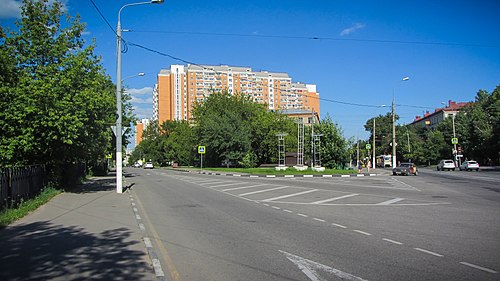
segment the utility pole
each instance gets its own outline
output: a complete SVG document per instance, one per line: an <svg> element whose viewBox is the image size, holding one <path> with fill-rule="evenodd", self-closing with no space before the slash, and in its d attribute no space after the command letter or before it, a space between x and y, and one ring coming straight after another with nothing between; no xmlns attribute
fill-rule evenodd
<svg viewBox="0 0 500 281"><path fill-rule="evenodd" d="M394 95L393 93L392 106L392 165L394 169L397 165L396 160L396 135L395 116L395 110Z"/></svg>
<svg viewBox="0 0 500 281"><path fill-rule="evenodd" d="M374 168L376 168L376 149L375 145L376 133L376 125L375 127L376 122L376 118L374 118L373 121L373 143L372 147L373 151L372 155L373 153L372 159L373 157L372 166Z"/></svg>

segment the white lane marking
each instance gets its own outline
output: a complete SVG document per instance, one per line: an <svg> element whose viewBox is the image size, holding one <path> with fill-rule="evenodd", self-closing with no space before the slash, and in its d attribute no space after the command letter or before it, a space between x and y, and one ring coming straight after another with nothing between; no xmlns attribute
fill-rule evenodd
<svg viewBox="0 0 500 281"><path fill-rule="evenodd" d="M296 214L299 216L306 217L310 217L309 216L304 214L298 213Z"/></svg>
<svg viewBox="0 0 500 281"><path fill-rule="evenodd" d="M141 217L137 214L136 213L136 218L137 220L141 220Z"/></svg>
<svg viewBox="0 0 500 281"><path fill-rule="evenodd" d="M198 184L206 187L210 187L211 184L218 184L227 183L227 181L213 181L215 182L210 182L196 183Z"/></svg>
<svg viewBox="0 0 500 281"><path fill-rule="evenodd" d="M281 208L280 207L272 206L273 210L274 209L280 210Z"/></svg>
<svg viewBox="0 0 500 281"><path fill-rule="evenodd" d="M220 190L224 192L228 191L237 190L249 188L262 186L269 185L267 184L260 184L256 185L246 186L234 188L230 188L222 190Z"/></svg>
<svg viewBox="0 0 500 281"><path fill-rule="evenodd" d="M267 207L271 206L268 204L264 204L264 206L269 206Z"/></svg>
<svg viewBox="0 0 500 281"><path fill-rule="evenodd" d="M323 276L325 272L333 275L343 280L358 281L366 281L366 280L356 276L328 266L319 263L314 261L297 256L281 250L279 250L286 258L297 266L310 280L315 281L320 281L325 280ZM319 272L323 273L321 276Z"/></svg>
<svg viewBox="0 0 500 281"><path fill-rule="evenodd" d="M404 200L404 198L395 198L390 200L389 200L375 204L376 205L389 205L393 203L394 203Z"/></svg>
<svg viewBox="0 0 500 281"><path fill-rule="evenodd" d="M278 190L282 189L289 188L288 186L282 186L280 187L267 189L256 191L240 194L237 196L245 196L255 194L262 193L270 191Z"/></svg>
<svg viewBox="0 0 500 281"><path fill-rule="evenodd" d="M334 226L338 226L336 227L345 228L343 229L348 228L346 226L334 223L331 224Z"/></svg>
<svg viewBox="0 0 500 281"><path fill-rule="evenodd" d="M153 248L152 243L150 239L151 238L145 237L143 239L145 244L147 248Z"/></svg>
<svg viewBox="0 0 500 281"><path fill-rule="evenodd" d="M460 262L460 264L468 266L474 268L484 271L491 273L498 273L497 271L483 267L469 263L465 262Z"/></svg>
<svg viewBox="0 0 500 281"><path fill-rule="evenodd" d="M312 175L303 175L304 178L311 178L314 176Z"/></svg>
<svg viewBox="0 0 500 281"><path fill-rule="evenodd" d="M133 210L136 214L138 211L138 209L134 207Z"/></svg>
<svg viewBox="0 0 500 281"><path fill-rule="evenodd" d="M306 194L311 193L317 191L317 189L311 189L313 190L309 190L301 192L285 195L271 198L263 200L261 201L266 202L282 199L297 196Z"/></svg>
<svg viewBox="0 0 500 281"><path fill-rule="evenodd" d="M329 202L338 200L355 196L360 195L358 194L349 194L347 195L341 196L327 199L323 200L316 201L309 204L320 204Z"/></svg>
<svg viewBox="0 0 500 281"><path fill-rule="evenodd" d="M443 257L443 255L427 250L420 248L414 248L415 250L425 253L439 257Z"/></svg>
<svg viewBox="0 0 500 281"><path fill-rule="evenodd" d="M370 236L373 234L370 234L370 233L359 230L353 230L353 231L364 235Z"/></svg>
<svg viewBox="0 0 500 281"><path fill-rule="evenodd" d="M392 178L393 180L401 184L417 191L422 191L420 190L419 189L412 186L406 183L401 181L394 178Z"/></svg>
<svg viewBox="0 0 500 281"><path fill-rule="evenodd" d="M136 205L133 201L131 204L132 206L136 206Z"/></svg>
<svg viewBox="0 0 500 281"><path fill-rule="evenodd" d="M295 176L293 175L284 175L285 178L292 178Z"/></svg>
<svg viewBox="0 0 500 281"><path fill-rule="evenodd" d="M221 187L234 185L241 184L241 182L233 182L235 183L231 183L220 185L211 186L209 187L214 188Z"/></svg>
<svg viewBox="0 0 500 281"><path fill-rule="evenodd" d="M383 240L394 244L401 245L403 245L403 243L393 240L385 238L381 239Z"/></svg>
<svg viewBox="0 0 500 281"><path fill-rule="evenodd" d="M145 231L145 227L144 224L140 223L139 226L139 228L142 230L140 231Z"/></svg>
<svg viewBox="0 0 500 281"><path fill-rule="evenodd" d="M293 211L285 209L283 209L283 211L288 213L292 213Z"/></svg>
<svg viewBox="0 0 500 281"><path fill-rule="evenodd" d="M165 276L163 270L162 270L160 261L157 259L152 259L153 266L155 273L155 275L156 277Z"/></svg>
<svg viewBox="0 0 500 281"><path fill-rule="evenodd" d="M341 175L341 177L345 178L349 178L351 176L349 175Z"/></svg>
<svg viewBox="0 0 500 281"><path fill-rule="evenodd" d="M318 218L313 218L314 220L322 222L327 222L325 220Z"/></svg>

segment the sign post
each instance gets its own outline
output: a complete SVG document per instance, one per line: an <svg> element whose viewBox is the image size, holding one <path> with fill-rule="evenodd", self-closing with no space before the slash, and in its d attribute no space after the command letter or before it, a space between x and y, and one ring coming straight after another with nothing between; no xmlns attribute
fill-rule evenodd
<svg viewBox="0 0 500 281"><path fill-rule="evenodd" d="M198 152L200 155L200 170L202 170L203 164L203 156L206 152L206 147L204 146L198 146Z"/></svg>

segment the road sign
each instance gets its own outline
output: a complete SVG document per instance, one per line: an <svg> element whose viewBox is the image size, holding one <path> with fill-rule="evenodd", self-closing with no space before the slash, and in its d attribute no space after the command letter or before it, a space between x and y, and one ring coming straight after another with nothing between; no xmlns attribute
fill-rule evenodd
<svg viewBox="0 0 500 281"><path fill-rule="evenodd" d="M453 143L451 144L455 144L453 145L458 144L458 138L452 138L451 142Z"/></svg>
<svg viewBox="0 0 500 281"><path fill-rule="evenodd" d="M366 144L365 146L366 150L370 150L371 149L371 145L370 144Z"/></svg>
<svg viewBox="0 0 500 281"><path fill-rule="evenodd" d="M198 153L201 154L205 154L206 151L206 147L204 146L198 146Z"/></svg>

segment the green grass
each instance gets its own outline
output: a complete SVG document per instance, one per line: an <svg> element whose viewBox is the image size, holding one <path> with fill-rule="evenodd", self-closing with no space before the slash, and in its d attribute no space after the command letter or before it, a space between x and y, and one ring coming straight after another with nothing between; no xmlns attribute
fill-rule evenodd
<svg viewBox="0 0 500 281"><path fill-rule="evenodd" d="M347 174L354 174L358 172L354 170L345 170L327 169L322 172L317 172L309 169L304 171L298 171L292 168L288 168L287 170L281 171L277 171L273 168L203 168L203 170L230 173L253 174L278 175L305 175L303 174L313 175L318 174L316 175L328 174L326 175ZM195 168L189 168L195 170L200 170Z"/></svg>
<svg viewBox="0 0 500 281"><path fill-rule="evenodd" d="M7 209L1 212L0 213L0 229L19 219L25 216L39 207L43 205L49 201L55 196L61 193L63 191L50 187L44 189L40 195L34 198L20 203L17 208L13 208Z"/></svg>

